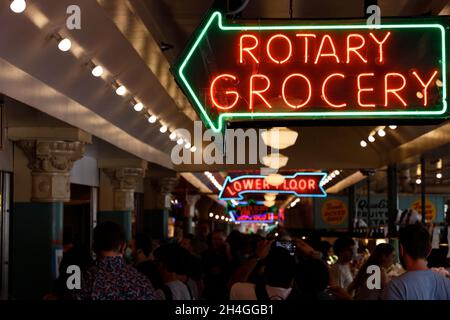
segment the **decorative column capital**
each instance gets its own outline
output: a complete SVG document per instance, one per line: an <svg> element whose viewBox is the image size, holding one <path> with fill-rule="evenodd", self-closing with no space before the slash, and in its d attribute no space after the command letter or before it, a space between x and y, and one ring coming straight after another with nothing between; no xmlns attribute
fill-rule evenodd
<svg viewBox="0 0 450 320"><path fill-rule="evenodd" d="M165 177L160 180L159 183L160 190L162 194L169 194L173 192L179 181L179 178L177 177Z"/></svg>
<svg viewBox="0 0 450 320"><path fill-rule="evenodd" d="M30 168L32 177L32 196L30 200L40 202L51 202L66 201L70 200L70 172L73 166L74 162L82 158L85 152L85 143L78 141L46 140L26 139L17 141L17 145L22 149L28 160L28 168Z"/></svg>
<svg viewBox="0 0 450 320"><path fill-rule="evenodd" d="M145 174L145 169L140 167L139 168L123 167L117 168L103 168L103 172L108 176L114 189L114 210L123 211L130 211L134 210L134 193L137 188L139 183L141 183L143 178Z"/></svg>

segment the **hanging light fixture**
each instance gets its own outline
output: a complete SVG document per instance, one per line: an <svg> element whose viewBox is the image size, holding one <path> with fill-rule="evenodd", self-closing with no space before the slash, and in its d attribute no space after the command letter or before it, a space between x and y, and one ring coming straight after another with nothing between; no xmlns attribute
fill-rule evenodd
<svg viewBox="0 0 450 320"><path fill-rule="evenodd" d="M264 131L261 135L263 140L266 145L279 150L287 148L295 144L298 137L298 133L285 127L275 127L267 131Z"/></svg>
<svg viewBox="0 0 450 320"><path fill-rule="evenodd" d="M148 119L148 122L152 124L153 124L157 121L157 117L155 115L151 115Z"/></svg>
<svg viewBox="0 0 450 320"><path fill-rule="evenodd" d="M100 77L102 76L104 71L102 66L93 64L91 70L91 74L95 77Z"/></svg>
<svg viewBox="0 0 450 320"><path fill-rule="evenodd" d="M264 156L262 160L263 164L268 167L274 169L279 169L285 166L286 166L287 162L288 162L289 158L279 153L272 153L272 154Z"/></svg>
<svg viewBox="0 0 450 320"><path fill-rule="evenodd" d="M265 177L265 179L270 185L275 186L281 185L284 182L285 178L283 175L275 173L272 173Z"/></svg>

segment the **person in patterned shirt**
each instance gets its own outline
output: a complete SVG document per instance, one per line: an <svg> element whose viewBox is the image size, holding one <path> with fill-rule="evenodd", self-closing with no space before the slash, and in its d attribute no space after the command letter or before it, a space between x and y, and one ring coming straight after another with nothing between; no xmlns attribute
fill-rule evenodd
<svg viewBox="0 0 450 320"><path fill-rule="evenodd" d="M151 300L155 299L154 289L148 278L131 266L126 265L123 255L126 247L124 232L120 226L112 222L105 222L98 225L94 230L93 249L97 256L95 264L84 273L81 280L81 289L77 294L76 298L79 300Z"/></svg>

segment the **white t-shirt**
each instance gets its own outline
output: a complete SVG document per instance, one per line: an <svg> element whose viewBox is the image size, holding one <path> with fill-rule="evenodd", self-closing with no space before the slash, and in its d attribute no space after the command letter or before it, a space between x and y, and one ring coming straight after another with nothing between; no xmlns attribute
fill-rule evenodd
<svg viewBox="0 0 450 320"><path fill-rule="evenodd" d="M188 289L186 285L182 282L178 280L170 282L164 284L171 290L172 296L172 300L192 300ZM155 293L157 300L167 300L164 293L161 289L158 289Z"/></svg>
<svg viewBox="0 0 450 320"><path fill-rule="evenodd" d="M230 296L230 300L257 300L255 289L255 284L249 283L242 283L238 282L233 285L231 289ZM270 300L286 300L290 293L292 289L290 288L286 289L286 288L273 287L266 285L265 287Z"/></svg>
<svg viewBox="0 0 450 320"><path fill-rule="evenodd" d="M330 280L332 285L336 285L342 287L342 288L347 289L350 284L352 283L353 279L353 275L351 271L350 266L348 263L344 264L336 263L330 267Z"/></svg>

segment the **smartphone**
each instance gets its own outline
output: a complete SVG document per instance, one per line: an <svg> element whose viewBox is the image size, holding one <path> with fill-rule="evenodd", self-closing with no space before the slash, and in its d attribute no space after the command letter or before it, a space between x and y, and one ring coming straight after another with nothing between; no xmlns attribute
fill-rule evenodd
<svg viewBox="0 0 450 320"><path fill-rule="evenodd" d="M291 255L295 255L296 251L296 246L295 241L283 240L278 240L275 242L275 246L277 247L281 247L289 251Z"/></svg>

